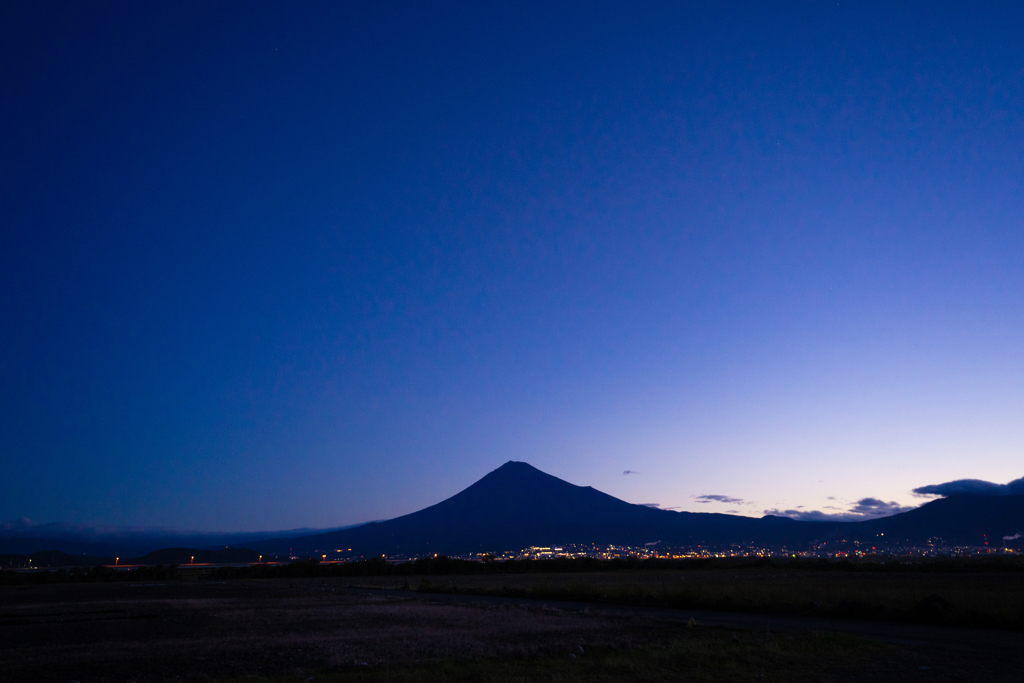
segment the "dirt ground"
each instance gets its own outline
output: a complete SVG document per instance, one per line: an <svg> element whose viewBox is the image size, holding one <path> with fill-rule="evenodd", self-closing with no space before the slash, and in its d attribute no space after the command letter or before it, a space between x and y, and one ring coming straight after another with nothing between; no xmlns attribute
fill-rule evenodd
<svg viewBox="0 0 1024 683"><path fill-rule="evenodd" d="M69 683L247 680L653 680L770 680L1019 680L1019 653L958 653L927 646L907 647L819 635L776 635L712 628L646 614L612 615L558 609L557 604L453 604L434 601L422 595L368 593L328 579L218 582L110 583L0 588L0 680Z"/></svg>

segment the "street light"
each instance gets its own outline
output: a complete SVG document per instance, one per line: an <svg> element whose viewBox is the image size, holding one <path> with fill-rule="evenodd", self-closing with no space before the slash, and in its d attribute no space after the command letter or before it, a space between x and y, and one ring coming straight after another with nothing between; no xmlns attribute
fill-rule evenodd
<svg viewBox="0 0 1024 683"><path fill-rule="evenodd" d="M116 557L115 560L115 567L117 567L119 561L119 557Z"/></svg>
<svg viewBox="0 0 1024 683"><path fill-rule="evenodd" d="M190 564L194 564L194 556L191 556Z"/></svg>

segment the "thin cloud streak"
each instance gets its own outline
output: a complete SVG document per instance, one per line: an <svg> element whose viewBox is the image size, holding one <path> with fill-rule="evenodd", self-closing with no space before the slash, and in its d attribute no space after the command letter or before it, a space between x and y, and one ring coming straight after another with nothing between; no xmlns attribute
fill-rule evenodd
<svg viewBox="0 0 1024 683"><path fill-rule="evenodd" d="M720 494L703 494L705 495L695 496L695 502L703 504L717 502L717 503L738 504L746 504L746 502L742 499Z"/></svg>

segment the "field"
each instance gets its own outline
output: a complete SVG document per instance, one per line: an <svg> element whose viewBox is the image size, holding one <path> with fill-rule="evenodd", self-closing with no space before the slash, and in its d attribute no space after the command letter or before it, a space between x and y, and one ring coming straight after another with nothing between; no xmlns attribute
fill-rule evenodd
<svg viewBox="0 0 1024 683"><path fill-rule="evenodd" d="M601 572L539 575L462 575L410 580L409 587L438 592L454 592L550 599L595 601L762 613L985 627L1024 630L1024 572L976 572L972 573L914 572L794 571L784 567L731 569L672 571ZM404 586L403 580L354 580L351 585Z"/></svg>
<svg viewBox="0 0 1024 683"><path fill-rule="evenodd" d="M108 682L209 681L715 681L908 681L1019 680L1021 653L997 638L975 638L963 647L927 641L909 643L849 636L833 630L730 628L692 622L686 611L644 608L611 611L517 598L474 598L454 604L414 590L380 591L357 587L354 579L261 580L257 581L211 581L131 582L0 587L0 681ZM623 574L466 577L428 577L428 586L462 590L548 593L592 591L613 597L665 595L670 576ZM754 592L759 580L755 574L745 584ZM728 579L708 577L707 586ZM997 636L1016 638L1017 634L993 632ZM701 580L690 574L681 582Z"/></svg>

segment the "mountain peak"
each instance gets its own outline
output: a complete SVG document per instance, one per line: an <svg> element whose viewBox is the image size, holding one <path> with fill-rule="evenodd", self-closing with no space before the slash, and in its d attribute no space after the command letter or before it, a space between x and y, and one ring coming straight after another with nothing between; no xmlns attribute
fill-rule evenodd
<svg viewBox="0 0 1024 683"><path fill-rule="evenodd" d="M542 471L526 462L514 461L509 461L498 468L490 472L467 489L463 493L481 488L490 489L501 489L507 491L535 491L539 489L549 491L581 488Z"/></svg>
<svg viewBox="0 0 1024 683"><path fill-rule="evenodd" d="M540 470L526 462L522 461L516 461L510 460L505 463L492 472L505 471L509 471L520 470L525 471L530 470L532 471L541 472Z"/></svg>

